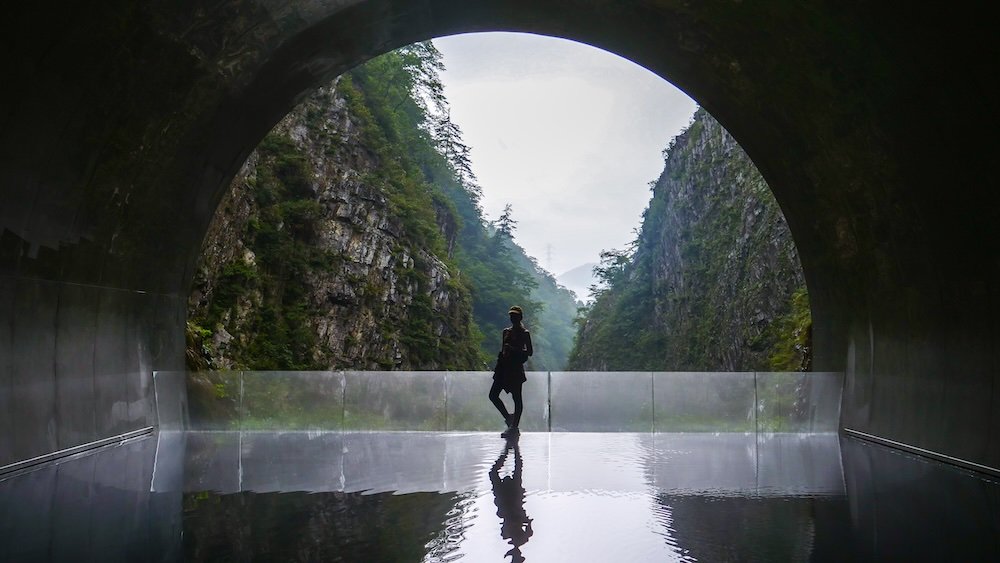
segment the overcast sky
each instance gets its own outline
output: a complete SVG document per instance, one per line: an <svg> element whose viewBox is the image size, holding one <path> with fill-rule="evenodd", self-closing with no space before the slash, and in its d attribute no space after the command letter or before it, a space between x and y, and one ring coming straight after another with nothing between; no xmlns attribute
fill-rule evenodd
<svg viewBox="0 0 1000 563"><path fill-rule="evenodd" d="M442 77L454 120L463 130L466 143L472 147L472 164L483 190L483 206L489 220L498 217L506 203L512 203L517 226L516 241L556 276L586 262L596 262L601 249L620 248L632 240L650 196L649 185L663 170L662 149L688 124L696 106L684 93L656 75L616 55L575 42L527 34L481 33L434 39L447 68ZM551 265L546 257L551 244Z"/></svg>

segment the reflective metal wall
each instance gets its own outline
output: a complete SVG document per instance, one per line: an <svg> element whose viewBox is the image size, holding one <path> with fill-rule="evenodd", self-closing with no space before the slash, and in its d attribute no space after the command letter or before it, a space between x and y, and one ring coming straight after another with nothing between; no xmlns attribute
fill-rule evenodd
<svg viewBox="0 0 1000 563"><path fill-rule="evenodd" d="M153 492L151 487L154 470L163 483L180 482L183 473L171 477L169 463L156 463L157 439L146 437L84 455L35 468L29 472L0 478L0 561L180 561L182 554L182 494L177 490Z"/></svg>
<svg viewBox="0 0 1000 563"><path fill-rule="evenodd" d="M174 366L184 355L174 334L183 330L184 300L166 295L69 283L0 276L0 467L157 424L151 374L155 368Z"/></svg>
<svg viewBox="0 0 1000 563"><path fill-rule="evenodd" d="M846 487L850 500L851 540L855 552L865 554L873 561L1000 561L1000 479L847 436L841 439L842 463Z"/></svg>

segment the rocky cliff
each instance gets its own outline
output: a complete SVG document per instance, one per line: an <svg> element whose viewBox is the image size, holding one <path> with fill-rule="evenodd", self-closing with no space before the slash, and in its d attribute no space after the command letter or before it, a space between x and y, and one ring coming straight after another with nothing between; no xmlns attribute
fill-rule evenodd
<svg viewBox="0 0 1000 563"><path fill-rule="evenodd" d="M783 217L765 181L733 138L703 110L698 111L688 129L677 137L665 152L665 169L655 184L638 238L630 250L606 252L597 272L605 285L582 321L570 362L571 369L738 370L773 369L808 369L809 323L808 301L797 253Z"/></svg>
<svg viewBox="0 0 1000 563"><path fill-rule="evenodd" d="M430 42L411 45L368 61L310 97L282 120L249 157L218 210L204 243L188 310L188 362L190 369L486 369L492 364L510 304L522 305L536 342L536 354L527 367L538 370L562 370L573 342L574 294L562 287L514 242L514 219L506 217L508 228L496 229L484 216L479 202L480 192L459 127L452 122L440 80L441 56Z"/></svg>
<svg viewBox="0 0 1000 563"><path fill-rule="evenodd" d="M189 367L196 369L445 369L467 369L480 364L477 336L472 322L470 294L451 258L459 221L447 203L409 180L392 157L379 151L380 133L359 92L348 77L318 91L282 120L251 155L225 197L206 238L189 303Z"/></svg>

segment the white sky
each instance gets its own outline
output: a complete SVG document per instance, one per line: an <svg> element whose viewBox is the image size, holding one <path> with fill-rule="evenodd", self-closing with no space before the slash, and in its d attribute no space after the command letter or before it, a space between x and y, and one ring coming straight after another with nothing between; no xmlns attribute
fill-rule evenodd
<svg viewBox="0 0 1000 563"><path fill-rule="evenodd" d="M663 167L661 151L690 122L696 103L665 80L626 59L580 43L534 35L507 33L480 33L434 39L434 43L442 53L447 70L441 75L454 120L462 129L465 142L470 145L473 168L483 189L483 206L489 220L498 217L506 203L512 203L517 226L516 241L556 276L586 262L597 262L601 249L620 248L632 240L650 196L648 183L658 177ZM545 254L549 244L552 249L551 267Z"/></svg>

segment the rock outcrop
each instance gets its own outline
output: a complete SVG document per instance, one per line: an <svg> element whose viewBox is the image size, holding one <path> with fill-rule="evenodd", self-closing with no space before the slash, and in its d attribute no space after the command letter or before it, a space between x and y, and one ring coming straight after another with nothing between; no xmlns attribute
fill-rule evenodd
<svg viewBox="0 0 1000 563"><path fill-rule="evenodd" d="M688 129L667 149L665 167L654 188L634 250L607 256L602 268L609 285L597 298L580 330L570 364L572 369L740 370L808 368L808 307L800 264L790 232L767 184L735 140L705 110L699 110Z"/></svg>
<svg viewBox="0 0 1000 563"><path fill-rule="evenodd" d="M350 81L337 82L319 90L280 122L247 161L222 203L206 238L189 303L189 363L191 368L234 369L438 369L477 366L477 342L473 336L470 298L447 254L455 243L457 219L445 205L433 209L444 255L435 254L409 232L381 170L385 165L365 130L373 125L354 113L344 93Z"/></svg>

